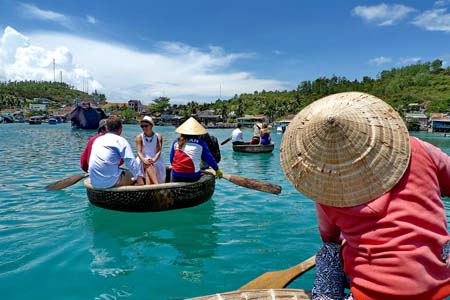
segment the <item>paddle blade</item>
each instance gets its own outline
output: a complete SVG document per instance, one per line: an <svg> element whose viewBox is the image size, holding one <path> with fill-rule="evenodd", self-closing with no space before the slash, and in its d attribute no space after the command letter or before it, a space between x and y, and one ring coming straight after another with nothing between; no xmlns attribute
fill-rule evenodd
<svg viewBox="0 0 450 300"><path fill-rule="evenodd" d="M60 190L70 186L76 183L82 179L88 176L87 172L86 174L79 175L75 175L58 181L48 185L46 187L47 190Z"/></svg>
<svg viewBox="0 0 450 300"><path fill-rule="evenodd" d="M221 143L221 145L224 145L231 140L231 137L228 138Z"/></svg>
<svg viewBox="0 0 450 300"><path fill-rule="evenodd" d="M233 175L225 174L224 173L223 178L237 185L248 188L268 193L275 194L277 195L281 193L281 186L269 183L254 179Z"/></svg>
<svg viewBox="0 0 450 300"><path fill-rule="evenodd" d="M313 256L308 259L297 265L285 270L268 272L265 273L256 278L240 288L239 290L260 289L276 289L285 287L295 279L305 272L309 270L315 266L315 256Z"/></svg>

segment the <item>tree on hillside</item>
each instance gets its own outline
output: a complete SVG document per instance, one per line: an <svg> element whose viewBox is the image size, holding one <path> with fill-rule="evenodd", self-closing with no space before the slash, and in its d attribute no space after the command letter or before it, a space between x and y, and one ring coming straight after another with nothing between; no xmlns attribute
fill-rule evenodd
<svg viewBox="0 0 450 300"><path fill-rule="evenodd" d="M155 111L162 113L163 112L169 107L170 107L170 98L166 97L160 97L153 100L151 101L153 102L152 107Z"/></svg>

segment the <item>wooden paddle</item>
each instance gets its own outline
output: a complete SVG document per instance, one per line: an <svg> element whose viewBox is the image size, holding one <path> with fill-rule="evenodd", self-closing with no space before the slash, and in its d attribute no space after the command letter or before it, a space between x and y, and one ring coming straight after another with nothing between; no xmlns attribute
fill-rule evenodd
<svg viewBox="0 0 450 300"><path fill-rule="evenodd" d="M282 188L281 186L265 182L258 180L240 176L225 174L224 172L223 177L223 178L237 185L255 190L256 190L277 195L281 193Z"/></svg>
<svg viewBox="0 0 450 300"><path fill-rule="evenodd" d="M302 274L315 266L315 255L297 265L287 269L278 271L267 272L254 279L240 288L239 290L260 289L276 289L285 287Z"/></svg>
<svg viewBox="0 0 450 300"><path fill-rule="evenodd" d="M277 185L265 182L258 180L245 177L233 175L223 173L223 178L237 185L251 189L260 191L277 195L281 193L282 187ZM206 170L200 171L203 173L213 175L215 176L215 172L214 174L211 168L210 171Z"/></svg>
<svg viewBox="0 0 450 300"><path fill-rule="evenodd" d="M222 142L221 141L221 145L224 145L231 140L231 137L230 137L226 139Z"/></svg>
<svg viewBox="0 0 450 300"><path fill-rule="evenodd" d="M55 182L46 186L46 189L49 190L60 190L73 185L82 179L90 175L87 173L84 174L81 174L72 176Z"/></svg>

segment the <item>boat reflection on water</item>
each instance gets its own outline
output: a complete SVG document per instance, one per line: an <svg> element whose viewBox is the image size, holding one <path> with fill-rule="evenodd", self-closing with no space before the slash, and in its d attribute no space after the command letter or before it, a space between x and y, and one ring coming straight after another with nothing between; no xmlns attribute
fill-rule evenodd
<svg viewBox="0 0 450 300"><path fill-rule="evenodd" d="M204 261L214 256L217 245L217 235L219 230L214 224L218 223L214 215L215 207L214 202L211 200L198 206L191 208L151 213L126 213L102 209L89 205L87 212L87 222L92 235L92 243L88 248L93 257L90 267L91 273L105 278L126 275L126 277L143 276L149 277L149 284L156 284L162 280L165 275L171 278L166 280L174 281L178 280L199 281L204 274L200 271Z"/></svg>

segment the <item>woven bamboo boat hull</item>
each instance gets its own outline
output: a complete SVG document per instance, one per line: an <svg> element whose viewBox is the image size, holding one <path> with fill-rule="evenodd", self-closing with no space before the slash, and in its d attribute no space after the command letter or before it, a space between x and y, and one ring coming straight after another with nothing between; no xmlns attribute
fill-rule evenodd
<svg viewBox="0 0 450 300"><path fill-rule="evenodd" d="M302 300L311 299L311 292L299 289L259 289L255 290L240 290L218 294L211 295L192 298L186 300L251 300Z"/></svg>
<svg viewBox="0 0 450 300"><path fill-rule="evenodd" d="M198 181L190 183L179 182L175 183L167 183L155 185L137 186L126 186L104 189L97 189L93 188L88 179L84 181L89 201L96 206L108 209L115 210L133 212L143 212L160 211L190 207L198 205L210 199L214 192L215 186L215 177L211 175L203 175Z"/></svg>
<svg viewBox="0 0 450 300"><path fill-rule="evenodd" d="M264 145L249 145L243 144L245 145L233 145L233 151L237 152L248 153L271 153L274 149L274 144Z"/></svg>

